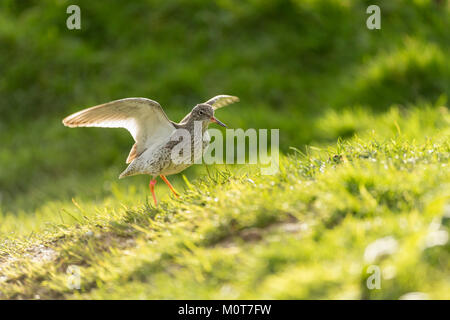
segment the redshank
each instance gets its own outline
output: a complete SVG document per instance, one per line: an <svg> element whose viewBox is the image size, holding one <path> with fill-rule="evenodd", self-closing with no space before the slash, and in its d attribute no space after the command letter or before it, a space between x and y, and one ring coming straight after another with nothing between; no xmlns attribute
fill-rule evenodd
<svg viewBox="0 0 450 320"><path fill-rule="evenodd" d="M149 174L151 178L149 186L156 206L157 200L154 189L157 176L160 176L177 198L178 194L165 176L179 173L194 163L195 148L201 143L203 152L209 143L209 137L206 130L211 122L227 127L214 116L214 110L239 101L238 97L226 95L218 95L203 103L197 105L178 123L171 121L167 116L158 102L144 98L127 98L114 101L82 110L63 119L63 125L70 127L92 127L125 128L130 132L135 141L126 161L128 167L121 174L119 178L140 174ZM183 129L190 133L190 141L185 142L191 150L191 161L174 161L172 153L175 146L181 143L181 139L175 139L178 129ZM201 124L201 135L194 134L194 128L196 122Z"/></svg>

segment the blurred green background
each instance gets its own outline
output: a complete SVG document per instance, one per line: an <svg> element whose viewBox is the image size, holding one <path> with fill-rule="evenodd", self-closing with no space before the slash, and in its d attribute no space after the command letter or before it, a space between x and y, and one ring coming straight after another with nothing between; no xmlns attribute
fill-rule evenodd
<svg viewBox="0 0 450 320"><path fill-rule="evenodd" d="M125 167L125 159L134 141L125 130L92 128L68 129L60 121L69 114L87 107L126 97L147 97L158 101L172 120L179 121L196 104L219 94L240 96L241 102L216 112L218 118L232 128L279 128L281 153L288 154L291 146L304 151L306 145L329 146L367 130L396 133L398 124L391 120L405 118L409 110L416 110L410 123L404 122L400 130L416 140L449 125L441 119L450 91L450 9L447 1L417 0L354 1L346 0L167 0L163 1L149 0L130 1L2 0L0 4L0 215L4 221L2 232L20 230L21 218L43 212L43 218L34 220L24 230L24 234L43 224L73 197L100 204L109 196L124 201L118 190L139 190L138 195L147 194L148 177L140 176L117 181L117 177ZM381 6L381 30L368 30L366 9L371 3ZM81 9L81 30L68 30L66 7L76 3ZM194 166L183 173L194 178L205 169L201 166ZM175 185L184 185L180 176L174 176Z"/></svg>

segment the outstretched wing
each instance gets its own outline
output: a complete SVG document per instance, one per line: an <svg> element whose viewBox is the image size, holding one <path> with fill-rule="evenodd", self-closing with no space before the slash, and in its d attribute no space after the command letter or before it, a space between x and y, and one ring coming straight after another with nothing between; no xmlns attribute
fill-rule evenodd
<svg viewBox="0 0 450 320"><path fill-rule="evenodd" d="M239 101L239 98L235 96L225 95L219 95L212 98L205 102L205 104L208 104L212 106L215 110L221 108L225 106Z"/></svg>
<svg viewBox="0 0 450 320"><path fill-rule="evenodd" d="M67 117L62 121L65 126L72 127L94 127L123 128L127 129L131 134L136 142L131 151L127 159L128 164L135 158L152 145L168 137L176 129L164 112L160 104L155 101L144 98L127 98L114 101L86 109L73 114Z"/></svg>

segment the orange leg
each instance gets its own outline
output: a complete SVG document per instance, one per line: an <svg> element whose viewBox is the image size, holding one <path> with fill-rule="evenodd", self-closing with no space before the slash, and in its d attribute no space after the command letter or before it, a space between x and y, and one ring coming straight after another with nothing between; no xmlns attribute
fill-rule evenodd
<svg viewBox="0 0 450 320"><path fill-rule="evenodd" d="M157 205L157 201L155 193L154 187L157 181L155 180L157 179L152 179L149 184L150 189L152 194L155 205L156 207Z"/></svg>
<svg viewBox="0 0 450 320"><path fill-rule="evenodd" d="M160 175L160 176L165 183L167 184L170 189L174 194L177 197L179 197L179 194L178 194L170 183L164 175Z"/></svg>

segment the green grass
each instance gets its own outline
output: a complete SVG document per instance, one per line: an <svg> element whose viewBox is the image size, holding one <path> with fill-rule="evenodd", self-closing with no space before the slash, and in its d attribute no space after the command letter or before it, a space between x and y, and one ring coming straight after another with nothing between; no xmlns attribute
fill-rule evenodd
<svg viewBox="0 0 450 320"><path fill-rule="evenodd" d="M425 112L430 116L434 115L434 134L415 137L401 133L402 125L422 120L423 110L417 110L402 119L395 110L390 117L399 132L379 134L362 130L359 136L326 148L307 148L307 154L292 153L282 157L280 172L273 176L262 176L255 167L232 170L215 170L194 181L186 182L180 199L166 198L157 209L151 206L145 190L138 192L134 189L118 190L117 184L112 186L112 194L98 203L74 199L72 203L53 203L37 211L36 216L2 217L2 298L11 298L106 298L179 298L296 298L381 298L396 299L409 292L423 292L431 298L449 298L450 286L446 272L449 261L449 244L438 240L449 233L450 174L449 113L443 106ZM368 260L367 247L375 241L387 237L395 238L397 251ZM380 290L368 290L365 284L368 274L365 269L374 263L384 271ZM81 270L81 290L70 290L67 286L67 267L76 264ZM34 221L52 220L49 225L42 227ZM426 125L417 124L416 133L426 130Z"/></svg>
<svg viewBox="0 0 450 320"><path fill-rule="evenodd" d="M315 298L396 299L409 292L424 292L429 298L449 299L449 153L450 119L447 100L450 95L449 31L449 1L416 0L376 1L382 11L382 30L367 30L365 8L374 1L294 0L253 1L227 0L108 1L108 6L86 0L3 0L0 9L0 298ZM175 200L162 182L156 184L161 207L153 208L146 175L117 180L133 141L126 131L94 128L69 129L60 124L63 117L82 108L124 97L141 96L159 100L170 118L178 121L197 103L221 93L239 96L242 102L217 111L218 118L232 128L280 128L281 171L275 176L260 176L259 166L194 166L170 179L183 196ZM78 4L82 11L82 31L68 31L65 26L67 5ZM380 290L367 290L368 266L379 265L383 274ZM67 288L67 267L73 265L81 267L81 291ZM390 244L391 252L372 261L369 257L376 240Z"/></svg>

